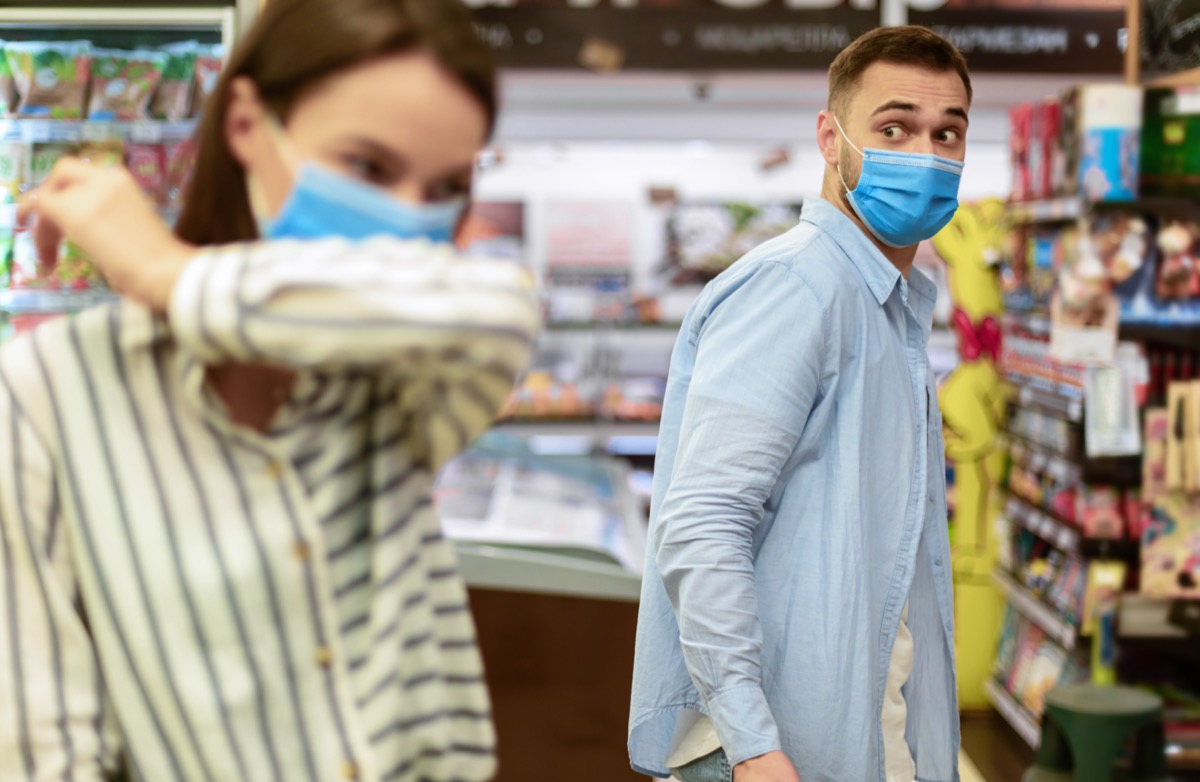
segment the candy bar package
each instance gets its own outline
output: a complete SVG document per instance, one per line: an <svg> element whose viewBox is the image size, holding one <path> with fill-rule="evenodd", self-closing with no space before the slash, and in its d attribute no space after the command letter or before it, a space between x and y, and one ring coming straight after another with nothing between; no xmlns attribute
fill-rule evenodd
<svg viewBox="0 0 1200 782"><path fill-rule="evenodd" d="M195 92L192 107L192 116L199 116L209 96L215 91L222 67L223 48L218 45L203 47L197 47L194 75Z"/></svg>
<svg viewBox="0 0 1200 782"><path fill-rule="evenodd" d="M17 94L16 83L6 57L3 52L7 43L0 40L0 116L9 116L15 112L17 107Z"/></svg>
<svg viewBox="0 0 1200 782"><path fill-rule="evenodd" d="M7 42L4 47L6 59L19 93L18 113L20 117L51 119L81 119L84 112L84 104L90 80L92 46L87 40L66 42Z"/></svg>
<svg viewBox="0 0 1200 782"><path fill-rule="evenodd" d="M158 89L151 102L150 114L155 118L176 122L184 120L190 115L195 87L195 76L197 56L200 45L196 42L190 41L162 47L168 58Z"/></svg>
<svg viewBox="0 0 1200 782"><path fill-rule="evenodd" d="M1142 554L1140 588L1144 595L1156 598L1181 598L1200 599L1200 495L1174 492L1158 497L1151 518L1142 536Z"/></svg>
<svg viewBox="0 0 1200 782"><path fill-rule="evenodd" d="M169 59L168 54L160 51L95 49L92 54L92 83L87 115L89 119L101 121L132 121L150 118L149 107L151 99L158 87Z"/></svg>

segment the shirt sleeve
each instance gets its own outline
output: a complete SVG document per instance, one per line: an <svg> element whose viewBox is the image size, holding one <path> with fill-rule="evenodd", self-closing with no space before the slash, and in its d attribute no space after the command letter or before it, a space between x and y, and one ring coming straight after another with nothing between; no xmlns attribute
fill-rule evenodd
<svg viewBox="0 0 1200 782"><path fill-rule="evenodd" d="M811 411L821 392L827 330L822 309L810 288L787 267L769 262L718 294L696 331L696 356L686 398L674 470L650 535L656 564L677 616L685 664L711 716L722 745L732 764L782 748L778 728L766 700L761 659L762 635L758 610L758 588L755 579L754 535L786 464L793 459Z"/></svg>
<svg viewBox="0 0 1200 782"><path fill-rule="evenodd" d="M67 531L60 523L58 496L49 455L18 411L4 385L0 383L0 694L0 779L42 781L69 779L85 782L104 780L119 765L120 741L113 712L106 704L103 680L90 636L76 607L78 599Z"/></svg>
<svg viewBox="0 0 1200 782"><path fill-rule="evenodd" d="M465 365L502 369L510 377L522 369L530 356L539 321L535 287L528 271L511 262L461 258L450 247L426 242L379 238L361 242L333 239L313 241L284 240L233 245L204 251L186 267L175 287L168 312L172 328L183 347L206 362L252 361L299 369L358 369L431 378L431 372L456 371Z"/></svg>

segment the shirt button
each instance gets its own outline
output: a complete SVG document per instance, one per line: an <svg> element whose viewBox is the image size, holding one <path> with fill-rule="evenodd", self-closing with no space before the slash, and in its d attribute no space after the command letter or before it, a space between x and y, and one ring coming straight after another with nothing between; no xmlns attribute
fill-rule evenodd
<svg viewBox="0 0 1200 782"><path fill-rule="evenodd" d="M266 470L268 476L274 479L278 479L282 477L284 470L282 462L277 459L272 459L268 464Z"/></svg>
<svg viewBox="0 0 1200 782"><path fill-rule="evenodd" d="M310 545L303 541L298 541L293 544L292 550L292 554L294 558L300 561L306 562L310 559L311 553Z"/></svg>
<svg viewBox="0 0 1200 782"><path fill-rule="evenodd" d="M943 560L941 556L936 556L934 561L935 566L940 568L943 564Z"/></svg>
<svg viewBox="0 0 1200 782"><path fill-rule="evenodd" d="M343 779L348 780L352 782L358 779L360 775L358 764L348 761L342 764L341 772Z"/></svg>
<svg viewBox="0 0 1200 782"><path fill-rule="evenodd" d="M332 652L327 646L321 646L316 649L314 656L316 663L323 668L328 668L332 661Z"/></svg>

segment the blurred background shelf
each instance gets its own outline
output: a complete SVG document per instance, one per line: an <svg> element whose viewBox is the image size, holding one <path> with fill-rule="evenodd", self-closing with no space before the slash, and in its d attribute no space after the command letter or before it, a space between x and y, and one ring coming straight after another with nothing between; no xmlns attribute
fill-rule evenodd
<svg viewBox="0 0 1200 782"><path fill-rule="evenodd" d="M1004 719L1025 742L1033 749L1037 749L1040 744L1040 727L1038 723L1029 712L1016 702L1010 694L996 682L989 680L985 685L985 693L989 700Z"/></svg>
<svg viewBox="0 0 1200 782"><path fill-rule="evenodd" d="M993 579L1006 597L1009 603L1036 625L1040 627L1052 638L1061 644L1068 651L1074 648L1078 635L1076 626L1044 603L1030 591L1016 582L1009 574L998 569L993 572Z"/></svg>

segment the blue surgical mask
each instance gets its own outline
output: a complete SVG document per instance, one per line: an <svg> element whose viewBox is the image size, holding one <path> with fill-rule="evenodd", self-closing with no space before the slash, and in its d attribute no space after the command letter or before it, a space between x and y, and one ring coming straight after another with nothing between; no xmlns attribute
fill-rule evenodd
<svg viewBox="0 0 1200 782"><path fill-rule="evenodd" d="M958 192L964 163L935 155L899 152L870 149L860 150L847 137L838 120L833 118L847 143L864 158L857 186L851 191L842 177L849 204L868 230L883 244L897 248L907 247L933 237L951 221L958 207Z"/></svg>
<svg viewBox="0 0 1200 782"><path fill-rule="evenodd" d="M414 205L400 201L382 189L309 162L297 162L297 156L275 120L267 120L281 157L295 173L291 192L277 215L268 217L257 183L251 178L248 183L252 206L263 238L318 239L332 237L360 240L378 236L387 236L403 239L424 239L437 243L451 242L467 202L462 198L438 204Z"/></svg>

